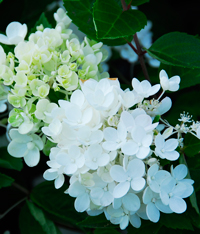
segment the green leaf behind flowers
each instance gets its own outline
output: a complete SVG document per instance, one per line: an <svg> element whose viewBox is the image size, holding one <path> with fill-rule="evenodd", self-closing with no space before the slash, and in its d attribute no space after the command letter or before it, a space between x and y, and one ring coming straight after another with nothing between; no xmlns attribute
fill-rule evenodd
<svg viewBox="0 0 200 234"><path fill-rule="evenodd" d="M0 188L5 187L11 186L14 181L14 179L4 174L0 173Z"/></svg>
<svg viewBox="0 0 200 234"><path fill-rule="evenodd" d="M19 220L20 233L23 234L61 234L61 233L51 220L50 220L47 218L46 217L42 210L35 206L34 204L27 201L20 211Z"/></svg>
<svg viewBox="0 0 200 234"><path fill-rule="evenodd" d="M107 228L116 228L116 226L112 224L111 223L111 222L106 219L104 214L100 214L102 215L94 216L90 216L88 217L84 220L76 224L79 226L91 228L102 228L100 229Z"/></svg>
<svg viewBox="0 0 200 234"><path fill-rule="evenodd" d="M51 24L48 22L48 20L45 15L44 12L43 12L38 20L35 24L35 26L31 29L30 34L32 33L36 33L34 32L37 31L36 27L41 25L41 23L44 27L45 28L52 28Z"/></svg>
<svg viewBox="0 0 200 234"><path fill-rule="evenodd" d="M200 140L196 137L189 133L187 133L184 138L184 150L185 154L189 157L193 157L194 156L198 153L200 152Z"/></svg>
<svg viewBox="0 0 200 234"><path fill-rule="evenodd" d="M117 4L115 0L110 0L104 1L96 0L93 10L95 28L97 32L97 37L100 39L109 39L122 38L133 35L137 32L141 30L147 24L147 20L145 15L140 11L136 10L132 10L130 9L126 11L123 11L121 7Z"/></svg>
<svg viewBox="0 0 200 234"><path fill-rule="evenodd" d="M19 171L21 171L23 167L23 163L21 158L16 158L9 155L7 151L7 147L1 147L0 150L1 153L0 158L0 167L9 169L13 169Z"/></svg>
<svg viewBox="0 0 200 234"><path fill-rule="evenodd" d="M40 225L45 233L50 234L57 234L59 233L55 225L51 220L46 217L43 211L32 203L28 201L26 201L29 209L31 213L34 218Z"/></svg>
<svg viewBox="0 0 200 234"><path fill-rule="evenodd" d="M56 221L60 223L67 224L67 223L76 226L76 223L81 221L82 220L86 217L86 213L79 213L75 210L74 205L74 198L73 198L66 194L64 194L64 192L67 188L67 186L64 186L60 189L55 189L54 184L53 182L43 182L34 188L31 193L30 196L33 202L46 211L53 221Z"/></svg>
<svg viewBox="0 0 200 234"><path fill-rule="evenodd" d="M189 169L188 166L187 162L185 158L184 154L181 154L179 158L179 163L182 164L186 165L188 169L188 173L186 177L186 178L195 180L197 183L199 180L199 178L196 179L193 173L193 170L197 171L196 170L197 169ZM199 215L200 214L199 209L197 202L196 191L198 191L196 187L196 182L195 185L195 189L189 198L192 206L196 211ZM199 177L199 173L198 174L198 178ZM198 171L199 172L199 169Z"/></svg>
<svg viewBox="0 0 200 234"><path fill-rule="evenodd" d="M163 63L168 65L179 66L187 68L192 68L192 69L196 68L200 69L200 40L197 38L191 35L185 34L187 33L177 32L172 32L162 36L153 43L153 44L147 51L149 55L157 59Z"/></svg>
<svg viewBox="0 0 200 234"><path fill-rule="evenodd" d="M95 2L95 0L82 0L77 2L75 1L68 1L64 2L64 5L67 11L67 15L71 18L73 22L79 29L81 31L86 34L88 38L92 39L96 41L100 41L107 45L111 45L112 46L126 44L128 39L128 41L132 41L132 36L126 38L126 40L122 38L118 39L107 39L99 40L96 36L96 32L93 20L93 5Z"/></svg>

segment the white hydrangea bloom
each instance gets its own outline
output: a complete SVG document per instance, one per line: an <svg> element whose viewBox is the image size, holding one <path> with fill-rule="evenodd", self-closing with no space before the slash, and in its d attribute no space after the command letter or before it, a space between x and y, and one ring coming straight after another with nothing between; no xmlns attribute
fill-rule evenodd
<svg viewBox="0 0 200 234"><path fill-rule="evenodd" d="M71 22L71 19L67 16L65 11L61 8L59 8L55 14L54 12L54 17L57 23L63 22L67 27Z"/></svg>
<svg viewBox="0 0 200 234"><path fill-rule="evenodd" d="M27 33L28 29L27 30L27 25L25 24L22 25L21 23L17 22L14 21L9 24L6 29L6 36L2 34L0 34L0 42L4 44L11 45L16 45L20 42L25 40L24 39Z"/></svg>
<svg viewBox="0 0 200 234"><path fill-rule="evenodd" d="M79 212L83 212L89 208L90 204L90 188L83 185L78 181L77 181L70 185L67 191L71 197L76 197L75 202L75 209Z"/></svg>
<svg viewBox="0 0 200 234"><path fill-rule="evenodd" d="M186 202L182 199L188 196L187 190L187 186L183 183L179 183L177 184L175 179L172 177L168 177L161 183L161 187L160 196L162 201L164 205L169 205L170 209L174 212L179 214L182 213L186 210L187 206Z"/></svg>
<svg viewBox="0 0 200 234"><path fill-rule="evenodd" d="M110 170L111 177L116 181L120 183L114 188L113 195L116 199L117 198L123 197L129 190L131 186L132 190L139 191L143 189L145 185L145 179L141 177L144 176L145 172L145 168L144 164L141 160L137 159L132 159L134 160L130 161L127 167L127 170L123 170L125 169L121 166L117 165L112 166L112 167Z"/></svg>
<svg viewBox="0 0 200 234"><path fill-rule="evenodd" d="M8 147L8 153L14 157L21 158L23 157L27 165L31 167L35 166L39 163L40 155L40 150L44 149L43 148L43 142L41 138L38 135L34 134L28 134L30 135L23 134L23 135L19 133L17 129L11 129L9 133L10 136L12 140L9 144Z"/></svg>
<svg viewBox="0 0 200 234"><path fill-rule="evenodd" d="M64 175L64 166L56 162L56 159L57 155L60 151L60 149L55 147L56 148L51 148L50 155L49 154L50 161L47 161L48 166L52 168L46 170L43 175L44 179L48 180L46 181L50 181L54 180L54 184L56 189L59 189L64 183L65 179L63 173Z"/></svg>
<svg viewBox="0 0 200 234"><path fill-rule="evenodd" d="M158 164L154 164L148 169L147 176L147 182L149 186L153 192L158 193L160 192L160 186L163 180L168 177L171 176L169 172L165 170L159 170L159 168Z"/></svg>
<svg viewBox="0 0 200 234"><path fill-rule="evenodd" d="M170 213L174 212L170 209L169 205L164 205L161 200L160 197L159 193L156 193L151 190L150 187L147 187L144 192L143 195L143 203L147 205L146 208L146 213L150 221L155 222L155 223L159 221L160 215L160 211L164 212L165 213Z"/></svg>
<svg viewBox="0 0 200 234"><path fill-rule="evenodd" d="M165 158L171 161L177 160L179 157L179 153L176 151L174 150L178 147L179 143L178 140L173 138L174 139L170 139L166 141L165 141L164 137L160 134L158 134L155 139L155 146L156 144L155 153L156 155L163 159L165 159Z"/></svg>
<svg viewBox="0 0 200 234"><path fill-rule="evenodd" d="M178 76L174 76L169 79L167 74L165 70L161 70L159 75L160 81L161 86L164 91L168 90L171 91L177 91L179 89L180 77Z"/></svg>
<svg viewBox="0 0 200 234"><path fill-rule="evenodd" d="M37 31L29 36L28 41L21 40L15 47L14 52L6 55L2 47L0 47L0 70L1 84L12 86L7 99L15 108L10 112L9 121L13 127L19 128L10 130L12 140L8 147L8 151L15 157L24 157L25 162L30 166L36 165L39 161L39 151L42 150L44 144L39 135L53 142L56 146L51 148L47 169L43 175L46 180L53 181L56 189L62 187L65 182L65 175L70 177L70 184L66 193L75 198L75 209L79 212L87 211L89 215L97 215L104 212L107 219L114 224L119 224L121 229L125 229L130 222L134 227L139 228L143 219L155 222L159 221L160 212L169 213L173 212L182 213L187 208L183 199L191 195L193 191L193 180L185 179L187 172L186 166L180 164L176 168L171 167L171 174L160 166L158 157L173 161L179 158L179 154L176 150L178 145L182 147L181 133L190 131L198 133L199 123L191 123L187 116L181 116L181 125L174 128L160 117L159 121L156 115L162 115L171 108L172 103L169 97L160 100L162 93L158 99L144 100L158 92L160 88L159 84L153 86L147 81L140 82L135 77L132 81L133 89L122 90L118 78L109 78L108 73L102 73L101 63L106 60L107 54L102 47L103 43L94 41L86 38L82 41L68 28L71 21L64 10L58 9L54 16L56 21L56 28L46 28L42 25L37 26ZM148 48L151 36L150 25L145 29L150 33L145 34L145 30L140 32L144 46ZM166 79L160 83L175 90L178 84L177 80ZM177 138L167 139L177 131ZM58 100L56 91L58 96L63 95L62 99ZM187 128L186 123L192 125Z"/></svg>
<svg viewBox="0 0 200 234"><path fill-rule="evenodd" d="M150 82L146 80L145 80L141 82L138 79L134 78L133 78L132 82L132 86L135 92L141 97L141 102L144 98L148 98L148 97L153 95L157 93L159 91L160 87L160 86L161 85L157 84L153 86L151 86Z"/></svg>

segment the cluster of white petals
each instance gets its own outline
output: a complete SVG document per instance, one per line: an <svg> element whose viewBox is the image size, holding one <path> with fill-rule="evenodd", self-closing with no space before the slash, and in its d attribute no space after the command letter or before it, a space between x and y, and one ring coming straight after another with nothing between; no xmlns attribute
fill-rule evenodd
<svg viewBox="0 0 200 234"><path fill-rule="evenodd" d="M53 109L53 104L48 105L47 100L41 101L45 99L49 99L49 94L56 92L66 98L71 95L71 92L79 87L79 81L91 78L98 81L102 78L109 77L108 73L101 70L100 67L101 62L105 60L107 55L102 47L102 42L98 43L85 37L81 42L69 27L71 20L63 9L60 7L54 15L56 23L55 28L46 28L42 25L37 25L37 31L33 33L25 40L27 29L26 24L22 25L18 22L13 22L8 25L6 31L6 35L0 35L0 42L4 44L15 44L14 52L6 54L2 46L0 46L0 85L9 86L10 91L5 99L0 100L0 111L3 112L6 108L6 100L14 107L9 116L9 123L14 127L18 127L20 134L34 133L40 129L45 123L50 121L48 113ZM44 106L46 110L42 113L41 111Z"/></svg>
<svg viewBox="0 0 200 234"><path fill-rule="evenodd" d="M132 81L133 90L122 90L117 79L106 78L99 81L92 79L85 81L80 81L81 90L75 90L72 94L70 100L59 100L58 105L46 114L50 121L42 129L43 133L53 142L57 144L56 147L51 148L48 164L49 168L44 173L44 178L50 181L54 180L55 188L59 188L64 184L66 175L70 177L70 183L66 193L75 198L74 208L79 212L87 211L88 215L96 215L104 213L106 218L113 224L119 224L121 229L125 229L130 223L138 229L141 225L141 218L155 222L159 222L160 212L167 213L183 213L186 209L184 198L189 197L193 191L193 180L185 179L188 173L186 165L181 164L171 169L171 173L163 169L159 162L162 158L173 162L178 159L180 155L176 149L179 145L178 139L169 137L173 134L173 129L163 126L156 120L156 116L167 112L171 106L171 98L165 98L161 101L152 99L151 101L145 100L158 92L160 88L159 84L153 86L147 81L140 82L135 77ZM155 102L153 109L150 102Z"/></svg>
<svg viewBox="0 0 200 234"><path fill-rule="evenodd" d="M71 20L60 7L54 15L56 22L55 28L46 28L42 25L38 25L36 32L31 34L28 39L24 41L27 31L27 27L17 22L9 24L6 31L7 36L0 34L0 43L16 45L13 53L6 54L0 45L0 92L8 92L4 87L9 86L8 102L14 106L9 115L9 122L14 128L9 132L11 140L8 146L8 153L14 157L23 158L28 166L32 167L37 165L40 159L40 151L44 149L50 141L54 143L50 150L49 159L46 164L50 167L43 174L45 180L54 181L56 190L61 188L65 182L66 176L70 177L69 186L65 193L75 198L74 207L79 212L86 212L90 215L98 215L104 213L107 220L114 224L118 224L122 230L130 224L137 228L141 227L141 219L159 222L160 213L182 213L188 208L184 199L190 196L193 192L193 180L186 178L188 171L187 167L182 164L178 165L169 172L162 167L163 158L172 162L178 159L180 155L177 149L183 146L181 133L194 132L200 139L200 123L191 121L189 115L181 115L181 124L174 127L160 117L172 107L172 102L170 98L166 97L160 100L166 90L175 91L179 90L180 76L175 76L169 79L167 73L162 69L160 73L160 84L151 85L148 80L140 81L133 77L131 89L123 90L117 78L110 78L107 72L101 73L101 63L107 58L107 53L102 49L103 43L90 40L86 38L81 42L69 27ZM144 42L142 46L149 47L150 28L148 24L146 29L138 34ZM0 112L4 111L6 99L1 99L0 104ZM157 99L155 97L161 87L163 91ZM60 98L55 98L56 94Z"/></svg>
<svg viewBox="0 0 200 234"><path fill-rule="evenodd" d="M22 25L21 23L17 22L14 21L9 24L6 29L6 36L2 34L0 34L0 43L6 44L9 45L17 45L19 42L24 41L26 35L28 30L27 27L27 25L25 24Z"/></svg>

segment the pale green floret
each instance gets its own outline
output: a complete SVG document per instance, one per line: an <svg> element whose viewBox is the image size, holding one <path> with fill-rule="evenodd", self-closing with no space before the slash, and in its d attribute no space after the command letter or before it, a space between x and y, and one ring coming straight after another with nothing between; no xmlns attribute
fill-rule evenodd
<svg viewBox="0 0 200 234"><path fill-rule="evenodd" d="M74 39L69 40L71 41L67 40L66 43L67 47L72 57L71 60L74 61L83 53L81 47L79 40L76 38L72 38Z"/></svg>
<svg viewBox="0 0 200 234"><path fill-rule="evenodd" d="M52 120L51 116L50 114L53 109L59 106L56 105L58 104L52 103L50 103L49 100L45 99L41 99L37 102L36 107L36 109L34 113L35 113L36 118L42 120L46 123L50 123Z"/></svg>
<svg viewBox="0 0 200 234"><path fill-rule="evenodd" d="M18 71L16 75L15 77L14 75L14 81L15 81L17 86L25 87L27 84L27 77L24 72L20 71Z"/></svg>
<svg viewBox="0 0 200 234"><path fill-rule="evenodd" d="M22 60L18 66L18 67L15 68L16 71L19 72L17 71L22 71L27 74L28 73L30 72L30 68L27 62L23 60Z"/></svg>
<svg viewBox="0 0 200 234"><path fill-rule="evenodd" d="M86 79L93 78L95 78L96 74L97 76L98 68L96 64L89 63L85 63L82 68L82 69L86 71L85 75L86 77Z"/></svg>
<svg viewBox="0 0 200 234"><path fill-rule="evenodd" d="M4 65L0 65L0 77L1 79L6 70L6 66Z"/></svg>
<svg viewBox="0 0 200 234"><path fill-rule="evenodd" d="M77 71L77 64L75 63L70 63L69 65L69 69L73 71Z"/></svg>
<svg viewBox="0 0 200 234"><path fill-rule="evenodd" d="M46 83L47 82L50 80L49 76L47 75L45 75L42 80Z"/></svg>
<svg viewBox="0 0 200 234"><path fill-rule="evenodd" d="M14 110L13 108L9 114L8 122L14 127L16 127L20 126L23 122L24 120L20 113L24 111L18 109L14 108Z"/></svg>
<svg viewBox="0 0 200 234"><path fill-rule="evenodd" d="M5 66L5 70L3 74L1 76L3 80L4 85L11 85L13 83L13 79L14 75L12 71L9 67Z"/></svg>
<svg viewBox="0 0 200 234"><path fill-rule="evenodd" d="M35 79L31 81L30 86L32 93L34 96L38 96L42 98L46 97L48 95L50 87L48 86L50 85L44 84L46 83L42 81L37 79Z"/></svg>
<svg viewBox="0 0 200 234"><path fill-rule="evenodd" d="M77 61L76 61L78 65L79 65L83 64L84 60L84 55L80 55L77 59Z"/></svg>
<svg viewBox="0 0 200 234"><path fill-rule="evenodd" d="M57 68L57 62L54 58L56 57L54 56L52 56L52 59L47 62L43 64L45 70L47 70L47 72L51 72L56 70Z"/></svg>
<svg viewBox="0 0 200 234"><path fill-rule="evenodd" d="M22 41L24 42L21 42L16 46L14 50L15 54L15 57L18 58L19 62L21 62L23 60L28 64L30 65L32 62L32 56L35 50L35 44L31 41L27 41L29 42Z"/></svg>
<svg viewBox="0 0 200 234"><path fill-rule="evenodd" d="M68 66L66 65L62 65L64 66L60 66L58 70L58 75L59 75L63 78L68 78L72 76L72 71L70 71Z"/></svg>
<svg viewBox="0 0 200 234"><path fill-rule="evenodd" d="M24 97L17 96L10 94L8 94L8 99L9 103L15 107L20 108L21 106L21 108L25 106L26 105L26 101Z"/></svg>
<svg viewBox="0 0 200 234"><path fill-rule="evenodd" d="M61 62L64 63L68 63L71 57L69 52L70 51L66 50L60 55Z"/></svg>
<svg viewBox="0 0 200 234"><path fill-rule="evenodd" d="M81 79L87 79L86 75L88 71L89 67L86 69L78 70L78 77Z"/></svg>
<svg viewBox="0 0 200 234"><path fill-rule="evenodd" d="M27 89L27 87L23 87L15 85L13 90L12 88L11 91L14 95L22 97L24 97L26 93Z"/></svg>
<svg viewBox="0 0 200 234"><path fill-rule="evenodd" d="M45 98L49 93L49 86L47 85L43 85L39 87L38 90L38 94L40 98Z"/></svg>
<svg viewBox="0 0 200 234"><path fill-rule="evenodd" d="M57 79L60 84L68 91L71 91L76 89L78 85L78 77L76 73L74 72L73 71L71 76L64 79L62 79L62 78L58 76Z"/></svg>
<svg viewBox="0 0 200 234"><path fill-rule="evenodd" d="M26 77L28 78L28 83L33 80L37 78L36 77L34 74L32 74Z"/></svg>
<svg viewBox="0 0 200 234"><path fill-rule="evenodd" d="M38 25L40 26L36 26L37 31L43 31L44 29L44 28L43 24Z"/></svg>
<svg viewBox="0 0 200 234"><path fill-rule="evenodd" d="M50 50L51 49L52 51L55 50L55 48L59 46L63 43L63 39L61 39L61 36L57 30L53 29L45 28L43 32L43 38L45 42L45 44L47 44Z"/></svg>

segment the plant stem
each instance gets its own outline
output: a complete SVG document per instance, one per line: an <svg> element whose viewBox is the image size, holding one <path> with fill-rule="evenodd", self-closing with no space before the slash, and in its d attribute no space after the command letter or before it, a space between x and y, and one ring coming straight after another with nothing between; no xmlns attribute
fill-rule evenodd
<svg viewBox="0 0 200 234"><path fill-rule="evenodd" d="M134 40L136 45L136 49L132 44L133 43L127 42L129 45L134 51L138 56L139 60L140 63L144 74L146 80L147 80L151 83L147 70L144 60L143 55L147 52L143 51L142 51L138 38L136 32L135 35L133 37ZM128 8L126 4L125 0L121 0L122 8L123 6L123 11L124 11L128 10L130 7L129 5L129 8Z"/></svg>
<svg viewBox="0 0 200 234"><path fill-rule="evenodd" d="M12 185L13 186L27 195L29 195L29 191L25 188L15 182L13 182Z"/></svg>
<svg viewBox="0 0 200 234"><path fill-rule="evenodd" d="M26 197L24 197L24 198L20 200L12 206L6 211L2 214L0 214L0 219L1 219L6 215L14 208L20 204L22 202L28 198Z"/></svg>
<svg viewBox="0 0 200 234"><path fill-rule="evenodd" d="M138 54L137 52L139 59L139 61L141 65L146 81L147 80L151 83L147 70L144 60L143 55L143 51L141 50L141 46L140 46L138 38L136 32L134 36L133 36L136 46L137 50Z"/></svg>

